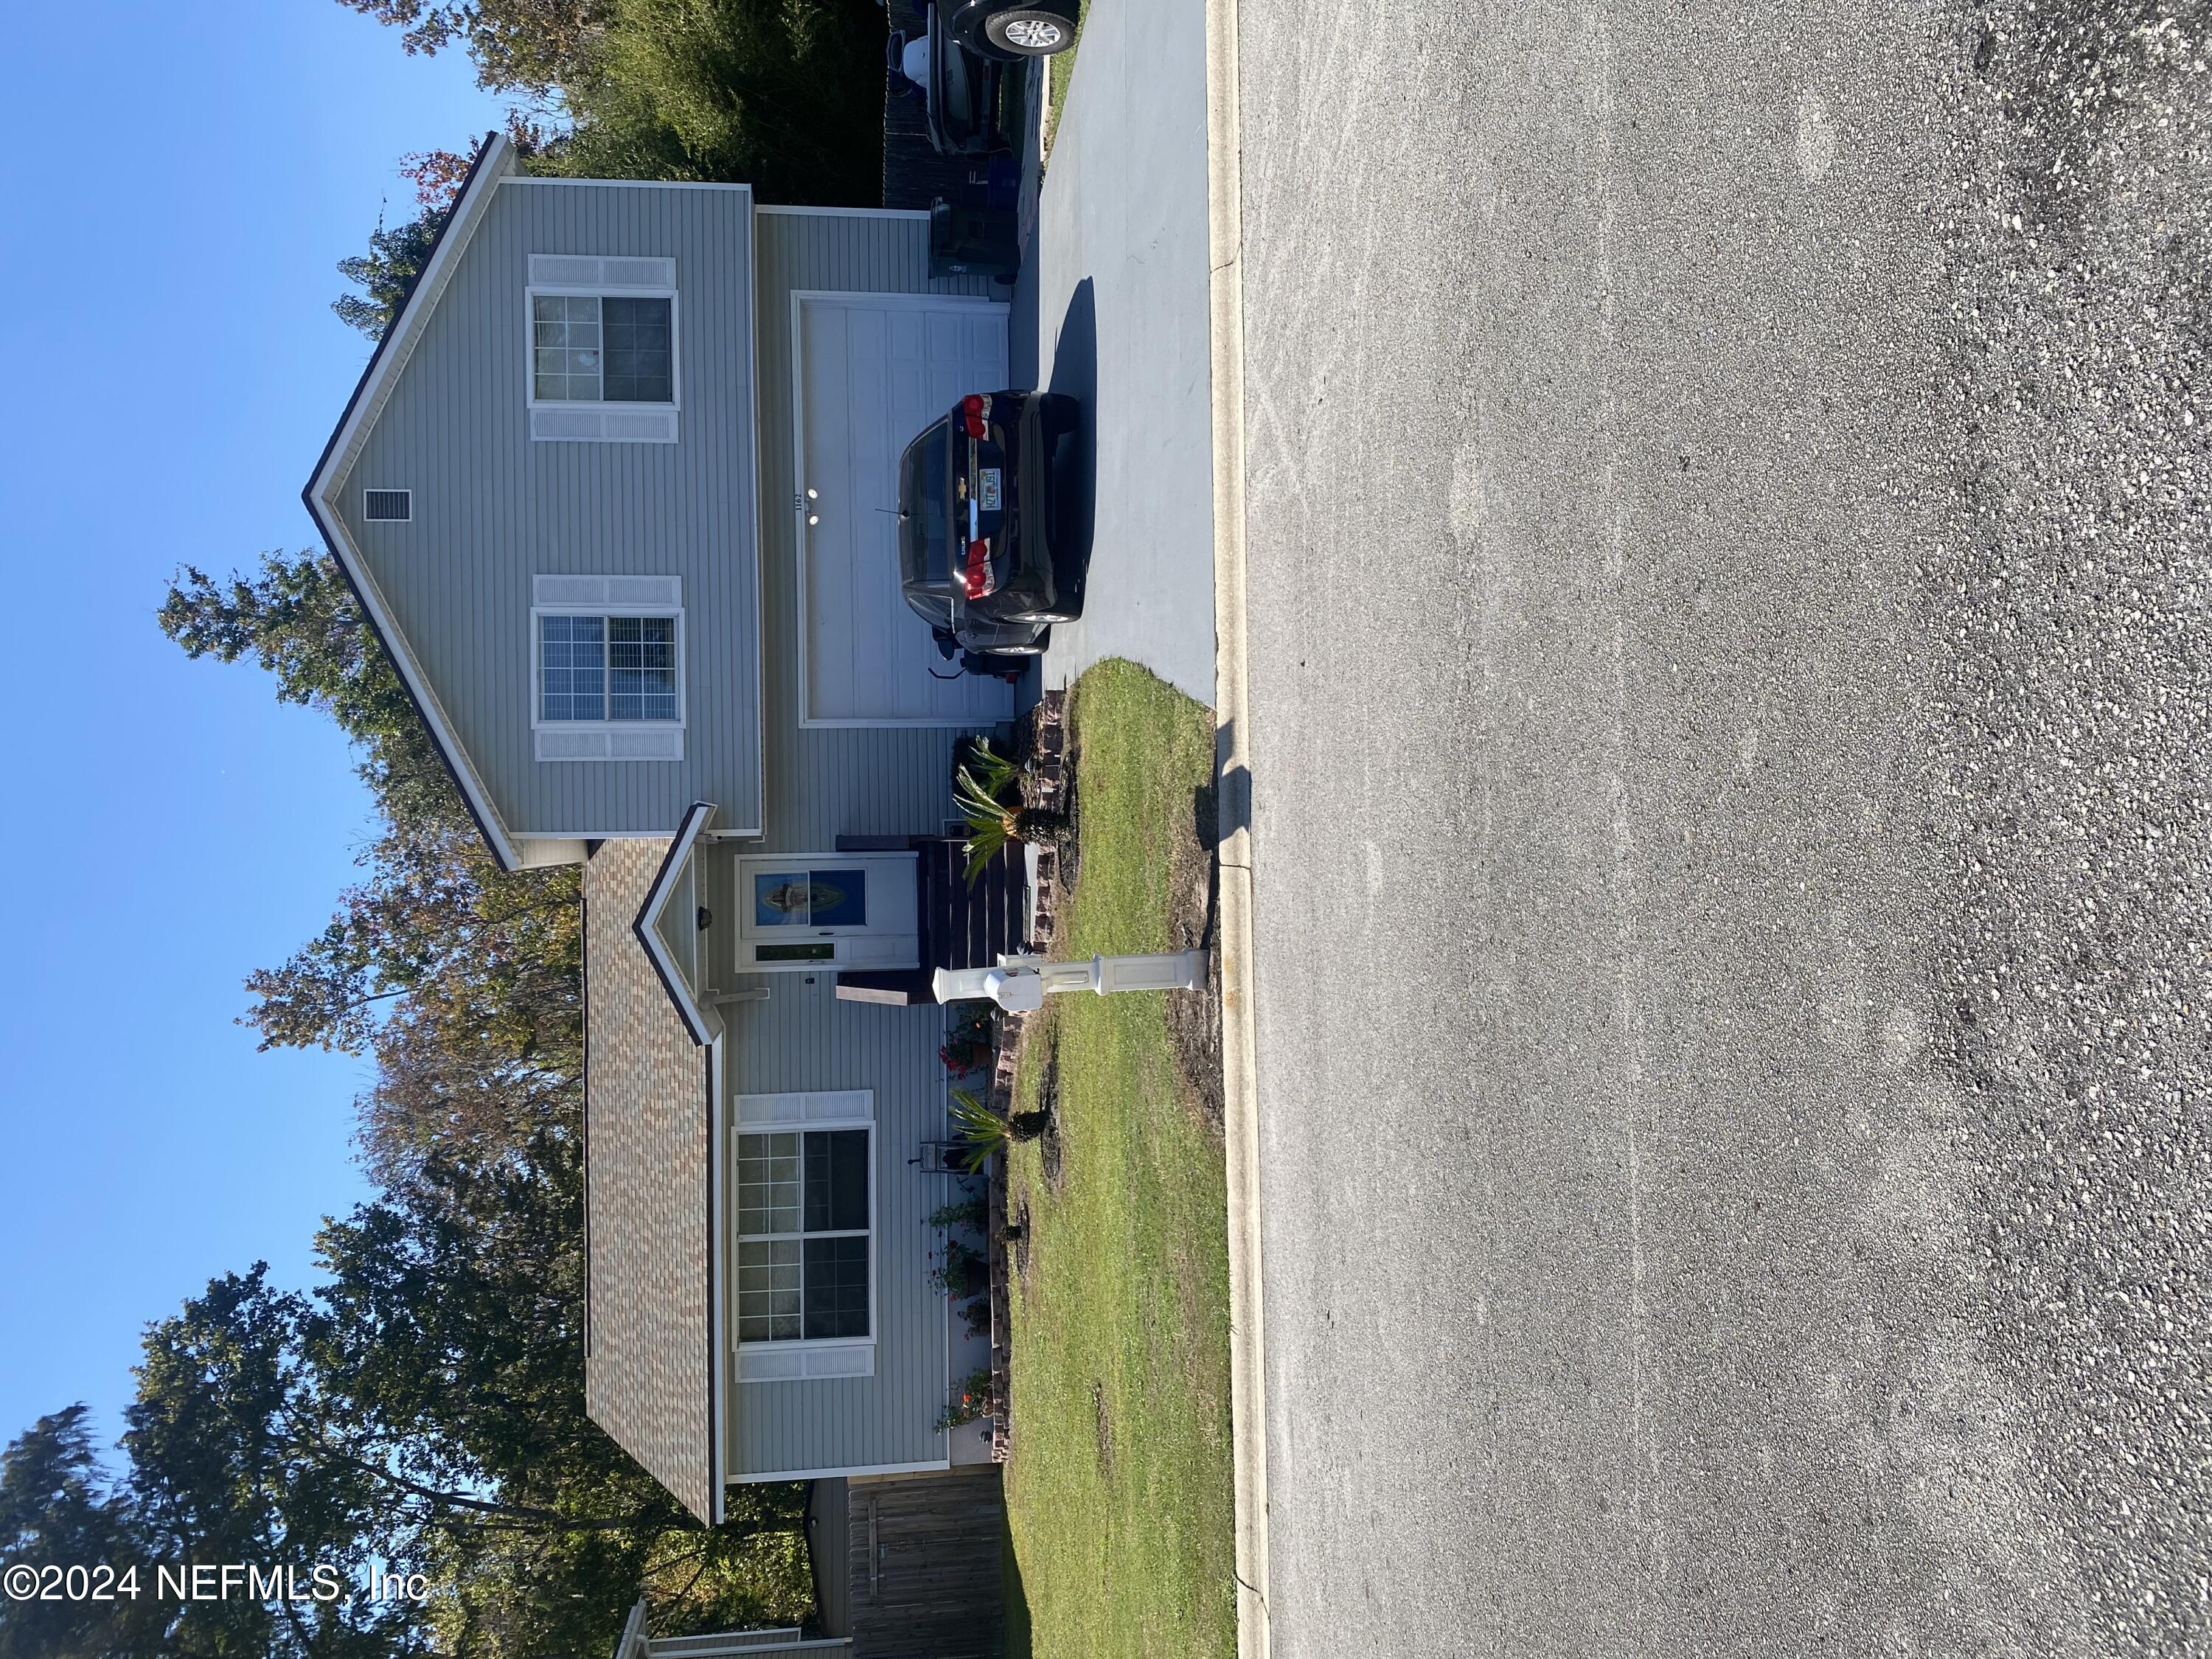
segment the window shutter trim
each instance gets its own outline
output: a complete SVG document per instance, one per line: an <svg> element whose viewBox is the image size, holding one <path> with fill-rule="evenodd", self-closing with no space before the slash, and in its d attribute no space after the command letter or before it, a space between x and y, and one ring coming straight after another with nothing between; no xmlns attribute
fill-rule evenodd
<svg viewBox="0 0 2212 1659"><path fill-rule="evenodd" d="M631 730L617 725L583 730L564 730L552 724L538 728L535 733L535 758L540 761L681 761L684 754L684 733L681 727L650 726Z"/></svg>
<svg viewBox="0 0 2212 1659"><path fill-rule="evenodd" d="M539 574L533 576L533 604L539 607L569 607L623 605L681 608L681 577L588 574Z"/></svg>
<svg viewBox="0 0 2212 1659"><path fill-rule="evenodd" d="M540 405L530 410L532 441L673 443L678 441L678 417L676 410L603 409Z"/></svg>
<svg viewBox="0 0 2212 1659"><path fill-rule="evenodd" d="M873 1376L875 1351L872 1344L828 1346L817 1346L793 1341L739 1347L737 1357L739 1381L764 1382Z"/></svg>
<svg viewBox="0 0 2212 1659"><path fill-rule="evenodd" d="M826 1127L846 1124L859 1126L873 1123L873 1097L871 1090L739 1096L737 1102L737 1121L742 1129L787 1126Z"/></svg>
<svg viewBox="0 0 2212 1659"><path fill-rule="evenodd" d="M580 256L532 254L530 258L530 280L532 286L625 289L667 289L676 288L676 260L672 258L618 256Z"/></svg>

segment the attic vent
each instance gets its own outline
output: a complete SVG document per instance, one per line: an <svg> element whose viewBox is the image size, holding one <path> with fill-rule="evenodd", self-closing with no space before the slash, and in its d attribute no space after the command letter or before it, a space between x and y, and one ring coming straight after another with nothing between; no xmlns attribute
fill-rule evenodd
<svg viewBox="0 0 2212 1659"><path fill-rule="evenodd" d="M369 521L411 522L411 491L404 489L371 489L364 490L364 519Z"/></svg>

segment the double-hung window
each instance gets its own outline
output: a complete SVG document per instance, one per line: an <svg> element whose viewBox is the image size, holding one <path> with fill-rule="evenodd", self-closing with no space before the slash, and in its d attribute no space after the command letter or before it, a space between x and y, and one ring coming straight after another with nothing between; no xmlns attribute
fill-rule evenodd
<svg viewBox="0 0 2212 1659"><path fill-rule="evenodd" d="M863 1374L872 1369L872 1127L857 1124L835 1127L740 1128L735 1141L735 1334L742 1376L757 1380Z"/></svg>
<svg viewBox="0 0 2212 1659"><path fill-rule="evenodd" d="M676 665L676 619L671 616L546 615L541 621L541 720L547 722L587 721L674 721L678 715Z"/></svg>
<svg viewBox="0 0 2212 1659"><path fill-rule="evenodd" d="M668 258L532 255L528 296L529 401L533 439L610 441L674 441L677 435L679 365L675 261Z"/></svg>
<svg viewBox="0 0 2212 1659"><path fill-rule="evenodd" d="M539 760L681 759L684 721L683 626L679 579L657 577L539 576L535 580L532 616L532 719Z"/></svg>
<svg viewBox="0 0 2212 1659"><path fill-rule="evenodd" d="M873 1370L873 1100L869 1091L738 1096L733 1103L727 1165L731 1177L726 1202L732 1278L726 1305L738 1379L755 1382L870 1375Z"/></svg>

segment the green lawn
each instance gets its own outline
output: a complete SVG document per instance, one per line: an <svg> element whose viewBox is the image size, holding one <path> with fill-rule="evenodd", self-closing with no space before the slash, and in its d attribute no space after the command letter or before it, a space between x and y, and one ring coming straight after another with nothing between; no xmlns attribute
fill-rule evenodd
<svg viewBox="0 0 2212 1659"><path fill-rule="evenodd" d="M1012 1205L1028 1204L1030 1262L1013 1289L1012 1458L1008 1467L1010 1655L1232 1656L1236 1647L1224 1176L1221 1139L1180 1078L1164 1017L1166 994L1054 997L1030 1038L1016 1091L1021 1106L1036 1103L1048 1062L1056 1071L1058 1183L1047 1180L1044 1142L1016 1146L1009 1174ZM1071 693L1081 854L1075 894L1054 950L1059 957L1170 949L1171 874L1186 888L1206 860L1194 834L1194 795L1212 775L1211 714L1140 668L1119 660L1093 667Z"/></svg>
<svg viewBox="0 0 2212 1659"><path fill-rule="evenodd" d="M1048 155L1051 140L1060 120L1079 48L1081 31L1090 9L1090 0L1079 0L1077 33L1077 44L1051 58L1048 64L1049 99L1048 113L1048 124L1044 142L1045 153Z"/></svg>

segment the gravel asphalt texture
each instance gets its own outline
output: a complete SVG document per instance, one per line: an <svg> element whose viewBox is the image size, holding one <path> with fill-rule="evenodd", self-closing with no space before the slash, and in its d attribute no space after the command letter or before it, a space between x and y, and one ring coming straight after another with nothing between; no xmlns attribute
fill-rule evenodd
<svg viewBox="0 0 2212 1659"><path fill-rule="evenodd" d="M1276 1655L2159 1655L2212 1652L2212 9L2039 3L1744 6L1243 0L1242 32L1250 647L1273 1632Z"/></svg>

